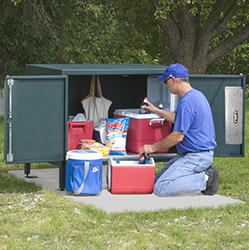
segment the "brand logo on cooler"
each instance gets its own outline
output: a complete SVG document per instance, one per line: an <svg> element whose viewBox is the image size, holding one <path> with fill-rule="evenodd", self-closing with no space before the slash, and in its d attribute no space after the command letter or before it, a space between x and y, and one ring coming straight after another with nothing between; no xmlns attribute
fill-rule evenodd
<svg viewBox="0 0 249 250"><path fill-rule="evenodd" d="M97 167L94 167L92 171L92 173L98 172L99 171Z"/></svg>

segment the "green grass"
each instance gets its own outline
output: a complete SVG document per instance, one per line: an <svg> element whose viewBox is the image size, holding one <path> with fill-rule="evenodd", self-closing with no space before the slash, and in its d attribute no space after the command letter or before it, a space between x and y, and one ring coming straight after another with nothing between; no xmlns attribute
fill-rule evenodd
<svg viewBox="0 0 249 250"><path fill-rule="evenodd" d="M7 173L9 169L23 169L23 165L5 165L3 158L3 120L1 116L0 121L0 169L0 249L130 249L233 249L249 249L249 207L248 180L249 144L246 140L245 151L245 157L231 158L214 158L214 165L218 167L220 175L219 188L218 194L239 199L246 202L242 204L229 205L216 208L209 208L176 210L174 209L150 212L127 212L108 214L103 211L82 203L77 203L65 197L44 189L32 183L27 183ZM246 138L249 138L249 103L247 100L246 113ZM32 168L52 167L50 164L32 164ZM157 172L164 166L164 163L157 163Z"/></svg>

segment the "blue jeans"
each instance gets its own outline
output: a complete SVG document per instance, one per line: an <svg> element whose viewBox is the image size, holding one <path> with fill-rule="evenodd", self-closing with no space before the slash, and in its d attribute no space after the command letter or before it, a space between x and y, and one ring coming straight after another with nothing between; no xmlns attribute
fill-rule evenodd
<svg viewBox="0 0 249 250"><path fill-rule="evenodd" d="M202 151L204 152L192 153L188 153L184 155L179 155L169 161L163 169L159 172L155 178L154 193L159 196L163 196L174 195L182 193L191 192L202 191L206 189L205 172L204 172L211 164L213 160L213 151Z"/></svg>

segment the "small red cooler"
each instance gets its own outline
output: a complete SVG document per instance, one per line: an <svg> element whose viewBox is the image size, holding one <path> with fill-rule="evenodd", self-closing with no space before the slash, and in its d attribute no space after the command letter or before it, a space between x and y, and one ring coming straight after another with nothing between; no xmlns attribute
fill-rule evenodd
<svg viewBox="0 0 249 250"><path fill-rule="evenodd" d="M126 150L132 152L139 153L139 151L144 144L153 144L161 140L170 134L171 130L171 123L162 118L155 114L139 114L139 109L117 109L114 113L114 118L126 117L130 117L129 125L127 135ZM168 152L169 149L165 149L157 152Z"/></svg>
<svg viewBox="0 0 249 250"><path fill-rule="evenodd" d="M84 121L78 122L70 121L72 122L68 122L68 146L67 150L70 151L70 150L74 150L77 148L78 144L81 139L92 139L93 137L93 121Z"/></svg>
<svg viewBox="0 0 249 250"><path fill-rule="evenodd" d="M153 192L153 189L155 177L155 164L154 160L151 156L149 163L145 164L141 164L137 161L114 161L111 157L109 161L107 176L108 188L112 194L148 194Z"/></svg>

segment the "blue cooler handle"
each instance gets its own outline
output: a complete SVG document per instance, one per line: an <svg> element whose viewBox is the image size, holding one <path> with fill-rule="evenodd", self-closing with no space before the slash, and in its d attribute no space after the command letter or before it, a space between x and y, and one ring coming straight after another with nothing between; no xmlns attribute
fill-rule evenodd
<svg viewBox="0 0 249 250"><path fill-rule="evenodd" d="M79 189L72 194L76 195L79 195L81 192L83 190L86 178L89 171L89 162L85 162L84 165L84 177L83 182L79 188Z"/></svg>

